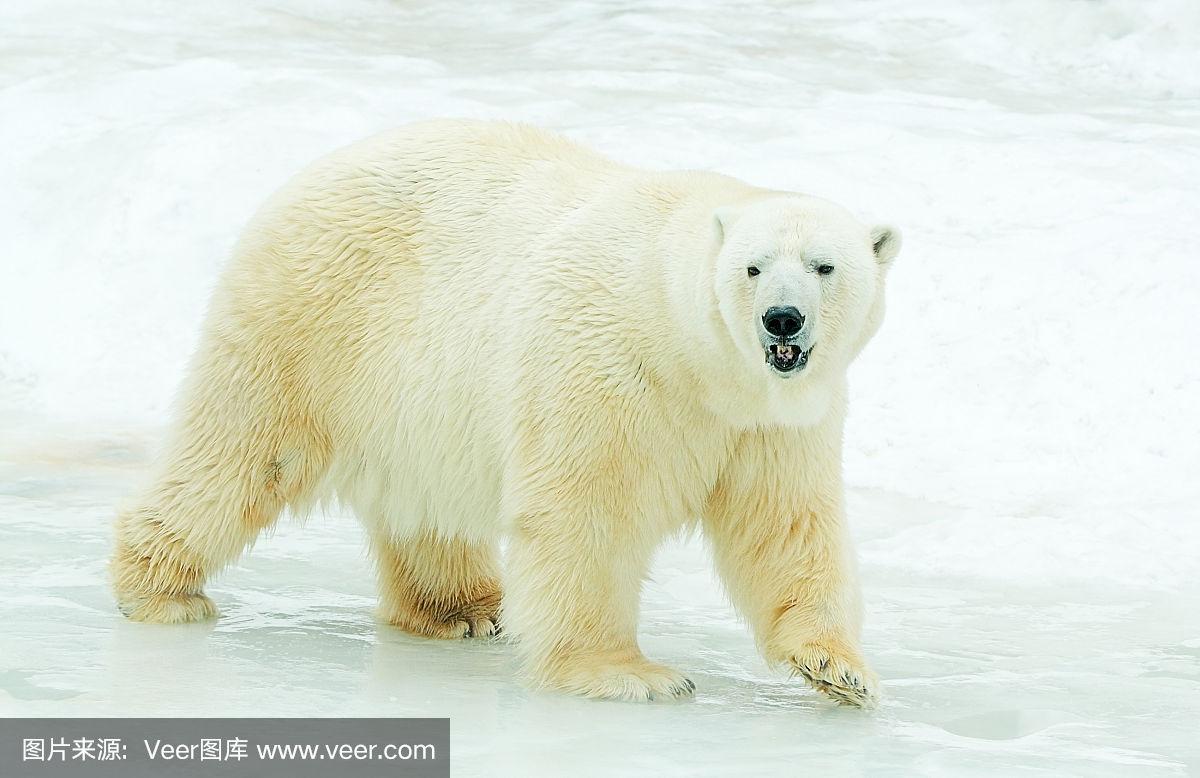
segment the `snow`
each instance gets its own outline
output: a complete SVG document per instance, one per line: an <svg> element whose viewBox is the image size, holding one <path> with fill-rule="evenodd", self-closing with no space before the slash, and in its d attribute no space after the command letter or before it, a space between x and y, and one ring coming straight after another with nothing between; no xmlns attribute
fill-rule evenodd
<svg viewBox="0 0 1200 778"><path fill-rule="evenodd" d="M1189 1L875 0L856 3L391 3L375 0L179 3L50 0L0 4L0 652L0 715L451 715L456 775L634 771L665 775L836 773L1174 775L1200 771L1200 479L1200 366L1194 342L1200 281L1193 228L1200 203L1200 5ZM891 280L888 322L855 367L846 464L868 616L864 647L885 682L886 703L873 716L835 708L764 666L709 573L704 547L694 538L664 547L645 592L642 646L651 657L685 669L700 687L694 702L641 707L531 694L515 681L512 648L498 643L429 644L374 624L372 582L359 532L348 516L287 522L210 588L225 614L216 624L168 628L127 623L117 615L103 582L110 516L146 472L216 276L239 229L261 199L308 161L339 145L410 120L446 115L523 119L557 129L636 165L715 168L757 183L821 194L902 226L907 241Z"/></svg>

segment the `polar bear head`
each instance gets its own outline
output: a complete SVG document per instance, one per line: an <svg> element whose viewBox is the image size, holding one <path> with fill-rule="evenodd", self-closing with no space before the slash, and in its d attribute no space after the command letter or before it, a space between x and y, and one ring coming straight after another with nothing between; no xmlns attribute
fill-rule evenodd
<svg viewBox="0 0 1200 778"><path fill-rule="evenodd" d="M741 374L777 401L784 401L814 387L839 382L849 364L877 330L882 320L884 278L901 245L898 231L888 226L867 227L838 205L818 198L794 195L781 195L716 209L714 223L716 233L715 292L722 328L736 351Z"/></svg>

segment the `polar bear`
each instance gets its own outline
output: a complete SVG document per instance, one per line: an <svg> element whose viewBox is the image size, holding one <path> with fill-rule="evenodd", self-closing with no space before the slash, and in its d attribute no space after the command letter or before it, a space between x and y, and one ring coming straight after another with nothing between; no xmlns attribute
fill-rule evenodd
<svg viewBox="0 0 1200 778"><path fill-rule="evenodd" d="M847 366L881 324L885 276L901 242L896 229L862 224L839 206L814 197L758 188L707 172L648 172L623 166L555 134L507 123L436 120L377 136L318 160L267 202L244 233L215 293L167 445L146 492L118 517L111 577L120 609L135 621L187 622L216 616L204 581L244 552L286 507L301 513L325 498L350 507L365 525L378 569L382 619L413 634L439 639L512 634L533 685L601 698L643 700L690 696L696 687L684 674L644 657L636 637L640 588L656 545L682 528L698 525L710 541L718 573L765 655L839 702L866 707L877 699L878 680L860 655L860 599L845 525L841 461ZM507 538L503 573L497 551Z"/></svg>

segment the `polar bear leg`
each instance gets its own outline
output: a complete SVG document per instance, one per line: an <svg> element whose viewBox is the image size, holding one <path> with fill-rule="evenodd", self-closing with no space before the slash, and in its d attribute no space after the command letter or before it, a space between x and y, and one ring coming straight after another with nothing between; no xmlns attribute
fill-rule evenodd
<svg viewBox="0 0 1200 778"><path fill-rule="evenodd" d="M768 662L786 666L826 696L842 704L866 708L875 707L879 698L879 679L866 664L859 649L862 613L857 577L843 512L837 441L840 425L834 421L810 430L758 431L744 435L719 480L703 520L717 565L735 605L749 621Z"/></svg>
<svg viewBox="0 0 1200 778"><path fill-rule="evenodd" d="M636 630L641 584L656 542L646 539L639 540L611 526L605 527L601 518L583 513L581 521L523 521L512 538L506 562L505 626L515 633L534 685L595 698L641 701L691 696L696 686L675 669L647 660L636 643Z"/></svg>
<svg viewBox="0 0 1200 778"><path fill-rule="evenodd" d="M239 556L275 520L286 504L303 504L328 463L330 444L317 425L283 391L270 373L209 344L209 357L193 374L172 443L149 489L133 507L120 513L116 521L116 546L110 565L112 584L121 611L132 620L166 623L192 622L216 616L215 604L201 591L205 580Z"/></svg>
<svg viewBox="0 0 1200 778"><path fill-rule="evenodd" d="M428 532L410 537L395 538L378 529L372 533L371 545L378 565L380 597L380 616L383 621L418 636L448 639L491 636L499 631L498 613L501 599L501 589L496 568L496 552L493 544L471 542L456 538L443 538Z"/></svg>

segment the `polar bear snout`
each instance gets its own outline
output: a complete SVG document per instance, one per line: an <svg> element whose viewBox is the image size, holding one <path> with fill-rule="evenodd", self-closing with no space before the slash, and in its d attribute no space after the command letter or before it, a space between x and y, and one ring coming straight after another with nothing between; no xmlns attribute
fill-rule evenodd
<svg viewBox="0 0 1200 778"><path fill-rule="evenodd" d="M807 317L794 305L775 305L770 307L761 316L762 328L760 332L760 341L764 350L765 361L776 374L786 377L800 373L807 365L815 344L808 343L812 335L812 326L805 327L811 321L811 317Z"/></svg>
<svg viewBox="0 0 1200 778"><path fill-rule="evenodd" d="M789 339L797 336L805 324L805 317L795 306L771 306L762 317L763 325L769 334L779 339Z"/></svg>

